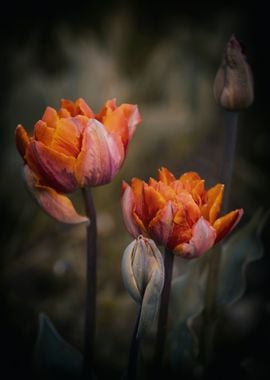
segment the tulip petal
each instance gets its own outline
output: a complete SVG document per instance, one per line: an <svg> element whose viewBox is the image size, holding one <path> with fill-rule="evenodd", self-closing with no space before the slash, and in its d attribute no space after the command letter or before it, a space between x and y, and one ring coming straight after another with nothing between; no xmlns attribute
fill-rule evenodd
<svg viewBox="0 0 270 380"><path fill-rule="evenodd" d="M155 240L161 244L167 245L171 235L173 226L173 208L172 203L170 200L161 210L160 209L154 218L153 218L149 224L148 228L150 233L150 236Z"/></svg>
<svg viewBox="0 0 270 380"><path fill-rule="evenodd" d="M123 144L126 150L129 140L129 135L128 124L123 110L119 107L113 111L103 116L102 120L102 123L105 127L109 133L114 134L121 137Z"/></svg>
<svg viewBox="0 0 270 380"><path fill-rule="evenodd" d="M202 216L212 224L214 223L216 219L220 212L223 196L224 189L224 185L222 184L218 184L208 190L207 193L207 202L201 208L201 210Z"/></svg>
<svg viewBox="0 0 270 380"><path fill-rule="evenodd" d="M89 106L87 104L81 97L74 102L71 101L67 99L61 99L61 113L62 113L64 109L68 111L70 115L70 116L74 117L78 115L81 115L86 116L89 118L93 118L95 117L93 112Z"/></svg>
<svg viewBox="0 0 270 380"><path fill-rule="evenodd" d="M69 224L76 224L90 221L86 216L79 215L74 208L72 203L69 198L63 195L58 193L53 189L49 187L40 185L38 183L38 179L27 165L25 165L24 170L24 174L27 185L30 191L34 196L41 208L49 215L55 219L61 222Z"/></svg>
<svg viewBox="0 0 270 380"><path fill-rule="evenodd" d="M173 251L178 255L190 259L195 258L200 256L207 251L214 245L216 237L216 233L215 229L211 226L209 222L202 217L201 217L193 227L192 235L193 235L189 243L182 243L175 247Z"/></svg>
<svg viewBox="0 0 270 380"><path fill-rule="evenodd" d="M240 220L243 214L243 209L237 209L217 219L213 225L216 231L217 235L216 239L216 243L227 236L236 226Z"/></svg>
<svg viewBox="0 0 270 380"><path fill-rule="evenodd" d="M53 188L60 192L70 192L74 191L77 187L77 183L74 174L74 165L75 161L74 157L69 157L63 154L57 152L50 148L46 146L42 143L37 141L32 141L29 145L25 156L27 163L32 171L33 170L43 181L42 185L43 184Z"/></svg>
<svg viewBox="0 0 270 380"><path fill-rule="evenodd" d="M123 146L120 137L109 134L102 124L96 120L91 119L84 131L81 151L77 159L76 166L76 176L79 184L82 187L86 185L91 186L103 185L110 182L115 175L116 175L122 164L125 156Z"/></svg>
<svg viewBox="0 0 270 380"><path fill-rule="evenodd" d="M95 119L96 119L101 122L102 122L104 117L108 114L115 110L117 107L116 103L116 99L114 98L109 100L108 100L99 112L95 115Z"/></svg>
<svg viewBox="0 0 270 380"><path fill-rule="evenodd" d="M51 107L47 107L42 117L42 121L46 123L49 127L54 128L55 128L57 123L59 119L59 118L55 109Z"/></svg>
<svg viewBox="0 0 270 380"><path fill-rule="evenodd" d="M117 108L115 99L111 100L107 101L105 105L100 112L96 115L96 119L104 124L107 130L111 133L115 133L116 135L120 135L125 148L126 149L135 131L137 124L141 121L141 117L139 113L137 105L123 104Z"/></svg>
<svg viewBox="0 0 270 380"><path fill-rule="evenodd" d="M134 221L133 212L134 208L135 200L134 194L132 189L129 185L125 184L124 183L125 189L121 198L121 203L123 215L123 219L126 227L129 233L135 238L140 235L141 232L138 226Z"/></svg>
<svg viewBox="0 0 270 380"><path fill-rule="evenodd" d="M76 158L80 152L81 144L81 134L84 128L84 124L79 120L81 119L73 117L75 118L61 118L58 123L50 147L56 151L64 154L68 156L72 156Z"/></svg>
<svg viewBox="0 0 270 380"><path fill-rule="evenodd" d="M144 210L143 216L140 218L147 224L154 218L158 211L158 210L162 209L166 205L166 201L162 194L154 189L154 188L146 184L144 184L143 192L144 198Z"/></svg>
<svg viewBox="0 0 270 380"><path fill-rule="evenodd" d="M46 145L50 145L51 142L53 138L53 136L55 132L55 128L49 127L45 121L39 120L36 124L34 128L34 136L36 140L41 142L45 144Z"/></svg>
<svg viewBox="0 0 270 380"><path fill-rule="evenodd" d="M136 129L137 123L138 125L141 121L142 120L139 112L138 109L137 105L125 104L123 104L118 108L123 109L124 114L128 124L129 137L129 141L131 140Z"/></svg>
<svg viewBox="0 0 270 380"><path fill-rule="evenodd" d="M188 182L186 183L194 181L199 180L201 179L198 173L196 172L188 172L184 173L184 174L180 176L179 180L183 183Z"/></svg>
<svg viewBox="0 0 270 380"><path fill-rule="evenodd" d="M23 158L24 158L26 151L26 149L30 142L30 138L28 134L22 125L18 125L15 132L16 144L18 150L22 157Z"/></svg>
<svg viewBox="0 0 270 380"><path fill-rule="evenodd" d="M159 169L158 173L158 177L159 181L160 181L166 184L166 185L170 185L172 182L176 181L176 179L175 177L167 168L163 167Z"/></svg>

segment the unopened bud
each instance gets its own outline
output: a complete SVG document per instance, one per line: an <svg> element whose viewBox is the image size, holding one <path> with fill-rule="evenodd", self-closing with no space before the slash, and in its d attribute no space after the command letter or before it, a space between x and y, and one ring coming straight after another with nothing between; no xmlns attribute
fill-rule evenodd
<svg viewBox="0 0 270 380"><path fill-rule="evenodd" d="M218 104L228 110L235 111L246 108L252 104L254 98L253 87L253 82L251 70L244 54L241 46L233 34L226 46L220 68L218 70L214 83L213 92L214 90L214 96Z"/></svg>
<svg viewBox="0 0 270 380"><path fill-rule="evenodd" d="M164 283L164 265L162 256L154 241L141 235L126 247L122 260L122 273L124 284L131 297L138 303L141 304L141 313L138 331L138 335L140 335L151 328L157 313L159 305L160 295L162 291Z"/></svg>

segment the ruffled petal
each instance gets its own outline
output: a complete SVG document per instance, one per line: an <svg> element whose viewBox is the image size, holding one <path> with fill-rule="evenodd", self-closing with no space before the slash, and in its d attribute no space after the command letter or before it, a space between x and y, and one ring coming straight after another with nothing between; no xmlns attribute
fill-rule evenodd
<svg viewBox="0 0 270 380"><path fill-rule="evenodd" d="M93 112L89 106L87 104L82 98L80 98L73 102L67 99L61 99L61 107L60 111L63 115L63 109L67 110L72 117L79 115L83 115L86 116L91 119L95 117Z"/></svg>
<svg viewBox="0 0 270 380"><path fill-rule="evenodd" d="M154 189L154 188L146 184L144 184L143 192L144 198L144 210L142 220L147 224L154 218L157 212L161 209L163 209L166 204L166 201L162 194Z"/></svg>
<svg viewBox="0 0 270 380"><path fill-rule="evenodd" d="M141 121L141 117L139 113L137 105L123 104L117 108L115 99L111 100L107 101L105 105L99 113L95 117L98 121L102 122L108 131L117 135L120 135L125 148L126 149L135 131L137 124Z"/></svg>
<svg viewBox="0 0 270 380"><path fill-rule="evenodd" d="M75 161L74 157L69 157L63 154L57 152L50 148L46 146L42 143L37 141L31 141L28 147L25 157L28 165L42 181L42 185L45 185L51 187L60 192L71 192L75 190L78 186L74 173L74 167Z"/></svg>
<svg viewBox="0 0 270 380"><path fill-rule="evenodd" d="M72 156L76 158L79 155L81 147L81 134L84 128L83 124L81 123L79 118L61 118L58 123L57 127L54 134L52 142L50 147L59 153L62 153L68 156Z"/></svg>
<svg viewBox="0 0 270 380"><path fill-rule="evenodd" d="M151 221L148 227L150 234L151 237L158 242L163 245L167 246L172 232L173 226L173 211L172 202L169 201L162 209L160 209L156 215Z"/></svg>
<svg viewBox="0 0 270 380"><path fill-rule="evenodd" d="M46 145L50 145L53 138L53 136L55 132L55 128L49 127L47 123L41 120L39 120L36 124L34 128L34 136L36 140L41 142L45 144Z"/></svg>
<svg viewBox="0 0 270 380"><path fill-rule="evenodd" d="M30 191L34 196L41 208L49 215L55 219L61 222L71 224L76 224L90 221L86 216L79 215L74 208L72 202L65 196L56 192L55 190L47 186L43 186L38 184L38 179L26 164L24 170L25 179L28 187Z"/></svg>
<svg viewBox="0 0 270 380"><path fill-rule="evenodd" d="M16 145L18 150L22 157L23 159L24 157L26 152L27 146L28 146L30 142L30 138L28 134L22 125L18 125L15 132Z"/></svg>
<svg viewBox="0 0 270 380"><path fill-rule="evenodd" d="M190 259L195 258L200 256L207 251L214 245L216 237L216 230L212 227L208 221L201 217L193 227L192 233L192 237L188 243L182 243L175 247L173 251L178 255Z"/></svg>
<svg viewBox="0 0 270 380"><path fill-rule="evenodd" d="M131 140L136 129L136 127L141 121L142 120L137 105L126 104L122 104L119 108L123 110L125 117L127 121L129 134L129 141Z"/></svg>
<svg viewBox="0 0 270 380"><path fill-rule="evenodd" d="M216 243L227 236L236 226L240 220L243 214L243 209L237 209L217 219L213 225L216 231L217 235L216 239Z"/></svg>
<svg viewBox="0 0 270 380"><path fill-rule="evenodd" d="M201 208L201 210L202 216L212 224L214 223L221 210L222 198L223 200L224 185L222 184L218 184L211 188L207 191L207 202Z"/></svg>
<svg viewBox="0 0 270 380"><path fill-rule="evenodd" d="M114 98L107 101L106 101L105 105L101 108L100 112L95 115L95 119L96 119L101 122L102 122L104 117L113 111L117 108L116 101L116 99Z"/></svg>
<svg viewBox="0 0 270 380"><path fill-rule="evenodd" d="M49 127L54 128L55 128L59 119L59 118L55 109L51 107L48 107L46 108L41 120L46 123Z"/></svg>
<svg viewBox="0 0 270 380"><path fill-rule="evenodd" d="M119 170L123 162L125 156L122 142L119 138L108 133L102 124L96 120L91 119L84 131L81 151L76 162L76 177L81 187L102 185L110 182Z"/></svg>
<svg viewBox="0 0 270 380"><path fill-rule="evenodd" d="M135 205L135 199L134 194L130 186L125 183L123 183L122 188L124 188L121 198L121 203L123 215L123 219L126 227L128 231L134 238L138 237L141 233L141 231L137 224L135 223L134 219L133 212Z"/></svg>
<svg viewBox="0 0 270 380"><path fill-rule="evenodd" d="M196 172L188 172L184 173L184 174L180 176L179 180L183 183L187 182L191 182L195 180L199 180L201 179L198 173Z"/></svg>
<svg viewBox="0 0 270 380"><path fill-rule="evenodd" d="M118 108L111 112L103 116L102 121L102 123L105 127L109 133L114 134L121 137L123 144L126 150L129 140L129 135L128 124L123 110L119 106Z"/></svg>
<svg viewBox="0 0 270 380"><path fill-rule="evenodd" d="M158 177L159 181L163 182L164 184L169 185L177 179L175 177L167 168L163 167L159 169L158 173Z"/></svg>

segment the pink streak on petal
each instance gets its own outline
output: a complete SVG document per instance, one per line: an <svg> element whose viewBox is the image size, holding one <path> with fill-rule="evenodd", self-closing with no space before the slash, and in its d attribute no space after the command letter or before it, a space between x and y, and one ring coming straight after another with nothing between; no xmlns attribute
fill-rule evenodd
<svg viewBox="0 0 270 380"><path fill-rule="evenodd" d="M200 256L207 251L214 245L216 237L216 233L215 229L211 226L209 222L202 217L196 222L196 223L193 227L193 235L189 243L183 243L178 245L175 249L175 253L186 258L191 258L189 259L195 258Z"/></svg>
<svg viewBox="0 0 270 380"><path fill-rule="evenodd" d="M33 141L29 144L26 156L26 160L31 168L32 163L38 172L44 183L50 187L52 187L58 191L67 193L69 192L73 192L78 186L74 173L74 168L75 158L58 152L45 145L41 142L37 141Z"/></svg>
<svg viewBox="0 0 270 380"><path fill-rule="evenodd" d="M128 109L129 111L128 119L129 137L129 141L131 140L136 129L137 123L138 125L141 121L142 120L138 109L137 105L129 105Z"/></svg>
<svg viewBox="0 0 270 380"><path fill-rule="evenodd" d="M133 192L130 186L128 184L127 186L123 193L121 198L121 202L123 217L124 222L127 229L130 234L135 238L137 238L141 233L141 232L138 226L134 223L133 214L134 203L135 201Z"/></svg>
<svg viewBox="0 0 270 380"><path fill-rule="evenodd" d="M28 166L25 164L24 170L24 174L27 185L30 191L34 196L41 208L49 215L58 221L69 224L77 224L90 221L86 216L79 215L74 208L72 203L69 198L63 195L58 193L53 189L49 187L39 185L35 176Z"/></svg>
<svg viewBox="0 0 270 380"><path fill-rule="evenodd" d="M105 184L110 182L119 169L123 162L124 158L124 152L123 145L120 138L119 139L114 136L110 135L102 124L96 120L91 119L84 131L81 153L78 156L76 164L76 176L80 186L96 186Z"/></svg>

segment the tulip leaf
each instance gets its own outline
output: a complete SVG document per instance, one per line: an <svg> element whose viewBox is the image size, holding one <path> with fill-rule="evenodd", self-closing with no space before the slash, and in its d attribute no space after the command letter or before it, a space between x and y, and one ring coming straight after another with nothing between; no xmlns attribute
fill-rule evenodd
<svg viewBox="0 0 270 380"><path fill-rule="evenodd" d="M205 258L203 257L192 260L186 264L182 263L186 266L186 271L180 276L173 281L171 295L171 314L173 315L171 336L170 337L170 341L172 353L172 363L175 370L183 372L183 374L187 373L195 368L196 364L195 359L198 352L198 340L195 331L193 330L192 323L197 316L202 312L204 305L204 288L205 276L201 269L205 263Z"/></svg>
<svg viewBox="0 0 270 380"><path fill-rule="evenodd" d="M259 259L263 256L263 246L260 238L260 234L268 216L268 214L262 216L262 210L259 210L254 216L249 223L237 232L233 234L222 248L220 269L219 276L219 284L218 288L217 301L219 305L232 304L241 298L245 291L246 285L246 272L247 268L250 263Z"/></svg>
<svg viewBox="0 0 270 380"><path fill-rule="evenodd" d="M76 380L81 378L82 361L82 357L81 353L62 338L56 330L49 318L45 314L41 313L39 316L39 331L34 353L34 367L40 379L61 380L61 379L70 380Z"/></svg>

